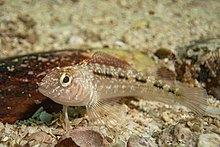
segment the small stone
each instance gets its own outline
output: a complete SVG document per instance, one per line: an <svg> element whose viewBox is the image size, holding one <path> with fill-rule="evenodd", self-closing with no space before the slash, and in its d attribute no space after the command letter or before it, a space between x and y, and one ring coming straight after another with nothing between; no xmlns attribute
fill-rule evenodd
<svg viewBox="0 0 220 147"><path fill-rule="evenodd" d="M123 141L119 140L117 142L113 143L112 143L108 146L113 147L125 147L125 143Z"/></svg>
<svg viewBox="0 0 220 147"><path fill-rule="evenodd" d="M150 140L148 140L144 138L138 137L140 136L134 136L134 135L130 137L127 144L127 147L148 147L157 146Z"/></svg>
<svg viewBox="0 0 220 147"><path fill-rule="evenodd" d="M123 41L119 40L118 39L115 43L115 45L120 46L124 46L125 44Z"/></svg>
<svg viewBox="0 0 220 147"><path fill-rule="evenodd" d="M1 132L4 128L4 125L1 121L0 123L0 130Z"/></svg>
<svg viewBox="0 0 220 147"><path fill-rule="evenodd" d="M83 118L77 118L72 121L72 125L76 126L80 124L83 120Z"/></svg>
<svg viewBox="0 0 220 147"><path fill-rule="evenodd" d="M160 59L168 58L175 57L175 54L169 49L163 48L161 48L157 50L154 54L156 56Z"/></svg>
<svg viewBox="0 0 220 147"><path fill-rule="evenodd" d="M75 46L79 45L83 45L84 43L84 41L80 36L74 35L69 38L69 43L72 45L77 45Z"/></svg>
<svg viewBox="0 0 220 147"><path fill-rule="evenodd" d="M56 147L79 147L71 138L67 138L63 140L62 140L58 143L54 146Z"/></svg>
<svg viewBox="0 0 220 147"><path fill-rule="evenodd" d="M192 133L189 128L185 127L182 125L178 124L177 126L176 124L174 131L174 135L178 142L185 143L186 143L192 140Z"/></svg>
<svg viewBox="0 0 220 147"><path fill-rule="evenodd" d="M188 127L189 125L190 130L194 132L201 132L201 131L203 128L203 122L199 119L195 119L190 121L189 121L185 124L187 124Z"/></svg>
<svg viewBox="0 0 220 147"><path fill-rule="evenodd" d="M214 133L210 134L201 134L199 138L198 145L198 147L219 147L220 145L220 135L218 135Z"/></svg>
<svg viewBox="0 0 220 147"><path fill-rule="evenodd" d="M62 136L59 142L61 142L61 141L66 139L67 138L71 138L73 142L79 146L105 146L105 143L106 141L100 133L92 130L90 130L86 128L77 128L79 129L70 130L65 134Z"/></svg>
<svg viewBox="0 0 220 147"><path fill-rule="evenodd" d="M0 140L4 142L10 139L9 138L8 136L7 136L3 138Z"/></svg>
<svg viewBox="0 0 220 147"><path fill-rule="evenodd" d="M162 115L162 119L166 122L170 122L171 120L168 114L167 113L163 113Z"/></svg>
<svg viewBox="0 0 220 147"><path fill-rule="evenodd" d="M52 136L45 132L41 131L37 132L36 132L32 134L28 137L26 139L27 141L31 141L34 140L39 143L52 143L54 141L52 137Z"/></svg>
<svg viewBox="0 0 220 147"><path fill-rule="evenodd" d="M158 142L159 146L168 146L166 145L179 146L181 143L184 146L195 146L196 144L196 138L197 138L195 134L192 133L190 129L186 127L182 124L178 124L174 126L170 126L169 128L164 129L159 137Z"/></svg>
<svg viewBox="0 0 220 147"><path fill-rule="evenodd" d="M199 132L201 131L202 127L198 124L193 124L192 128L191 126L192 131Z"/></svg>
<svg viewBox="0 0 220 147"><path fill-rule="evenodd" d="M34 31L30 31L32 32L28 33L27 37L27 41L32 44L33 44L37 41L38 37L37 33Z"/></svg>

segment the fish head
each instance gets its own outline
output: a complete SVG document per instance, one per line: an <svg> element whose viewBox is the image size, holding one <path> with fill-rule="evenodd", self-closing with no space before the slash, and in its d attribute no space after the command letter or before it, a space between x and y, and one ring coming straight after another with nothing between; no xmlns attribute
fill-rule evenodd
<svg viewBox="0 0 220 147"><path fill-rule="evenodd" d="M69 67L57 67L53 69L48 73L46 75L38 85L40 87L38 88L39 92L48 97L57 103L68 106L83 106L87 104L88 103L89 89L88 85L91 85L86 81L88 81L86 77L82 76L87 72L83 72L71 66L67 66Z"/></svg>

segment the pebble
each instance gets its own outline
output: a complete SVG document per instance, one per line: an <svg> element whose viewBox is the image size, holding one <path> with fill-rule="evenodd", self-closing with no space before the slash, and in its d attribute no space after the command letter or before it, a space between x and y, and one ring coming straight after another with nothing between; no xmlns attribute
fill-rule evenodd
<svg viewBox="0 0 220 147"><path fill-rule="evenodd" d="M171 120L168 114L167 113L163 113L162 115L162 119L166 122L170 122Z"/></svg>
<svg viewBox="0 0 220 147"><path fill-rule="evenodd" d="M83 37L82 39L80 36L74 35L70 37L69 40L69 44L73 45L77 45L75 46L79 45L83 45L84 43Z"/></svg>
<svg viewBox="0 0 220 147"><path fill-rule="evenodd" d="M109 145L111 147L125 147L125 143L123 141L119 140L118 141Z"/></svg>
<svg viewBox="0 0 220 147"><path fill-rule="evenodd" d="M148 140L144 138L138 137L140 136L134 136L134 135L130 137L127 144L127 147L151 147L156 145L150 140Z"/></svg>
<svg viewBox="0 0 220 147"><path fill-rule="evenodd" d="M192 137L193 135L189 128L185 127L182 125L179 124L175 126L174 132L174 136L177 140L178 142L183 143L190 144L191 141L192 143Z"/></svg>
<svg viewBox="0 0 220 147"><path fill-rule="evenodd" d="M214 134L216 133L213 133L209 134L201 134L199 138L198 145L198 147L219 147L220 145L220 135Z"/></svg>
<svg viewBox="0 0 220 147"><path fill-rule="evenodd" d="M125 44L123 41L119 40L118 39L115 43L115 45L120 46L124 46Z"/></svg>
<svg viewBox="0 0 220 147"><path fill-rule="evenodd" d="M100 133L93 130L90 130L85 127L80 127L82 128L73 129L75 130L70 130L61 137L60 141L64 140L68 138L71 138L73 142L74 142L79 146L92 146L96 147L96 146L98 147L105 146L105 142L106 142L102 135Z"/></svg>
<svg viewBox="0 0 220 147"><path fill-rule="evenodd" d="M196 142L195 141L196 139L196 135L191 132L191 130L187 127L186 127L182 124L178 124L174 126L170 126L170 127L163 130L159 137L159 138L158 142L159 146L165 146L169 145L176 146L182 145L185 146L195 146Z"/></svg>
<svg viewBox="0 0 220 147"><path fill-rule="evenodd" d="M0 140L3 142L7 142L5 141L9 140L9 137L7 136L4 137Z"/></svg>
<svg viewBox="0 0 220 147"><path fill-rule="evenodd" d="M36 132L32 134L28 137L27 136L27 141L31 141L34 140L39 143L52 143L54 140L51 135L50 135L43 131L38 131L40 132Z"/></svg>
<svg viewBox="0 0 220 147"><path fill-rule="evenodd" d="M4 125L1 121L0 124L0 131L4 129Z"/></svg>

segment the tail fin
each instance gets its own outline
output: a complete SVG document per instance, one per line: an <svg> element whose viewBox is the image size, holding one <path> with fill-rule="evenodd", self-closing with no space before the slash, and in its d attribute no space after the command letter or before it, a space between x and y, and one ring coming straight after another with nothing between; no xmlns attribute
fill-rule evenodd
<svg viewBox="0 0 220 147"><path fill-rule="evenodd" d="M183 84L178 84L178 88L180 89L181 95L179 99L179 103L187 107L193 111L195 113L200 116L203 116L205 113L208 106L207 100L208 96L205 89L200 88L196 87L188 87L187 85Z"/></svg>
<svg viewBox="0 0 220 147"><path fill-rule="evenodd" d="M185 106L192 110L193 112L200 116L203 116L207 110L206 110L208 106L207 100L208 96L205 89L200 88L196 87L189 87L188 85L181 83L177 82L176 79L177 76L175 72L173 72L170 70L165 66L160 66L157 71L157 76L165 81L170 85L179 89L178 92L180 92L178 95L177 100L180 104Z"/></svg>

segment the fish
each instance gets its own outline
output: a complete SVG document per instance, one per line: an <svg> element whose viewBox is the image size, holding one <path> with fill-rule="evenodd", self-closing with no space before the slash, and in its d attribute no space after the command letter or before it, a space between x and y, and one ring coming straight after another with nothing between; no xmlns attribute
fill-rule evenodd
<svg viewBox="0 0 220 147"><path fill-rule="evenodd" d="M67 108L69 106L85 106L90 123L98 125L106 125L114 127L118 124L123 124L125 118L124 109L119 102L120 98L129 97L136 97L142 99L157 101L165 103L170 105L178 103L191 109L196 115L201 116L205 114L207 106L207 99L208 95L204 89L196 87L191 87L185 84L176 82L167 82L164 80L157 79L152 76L148 76L143 73L136 70L128 63L124 60L118 58L118 57L99 51L93 54L91 58L73 66L57 67L48 72L46 75L38 85L39 92L53 100L55 102L64 106L65 118L68 119Z"/></svg>

